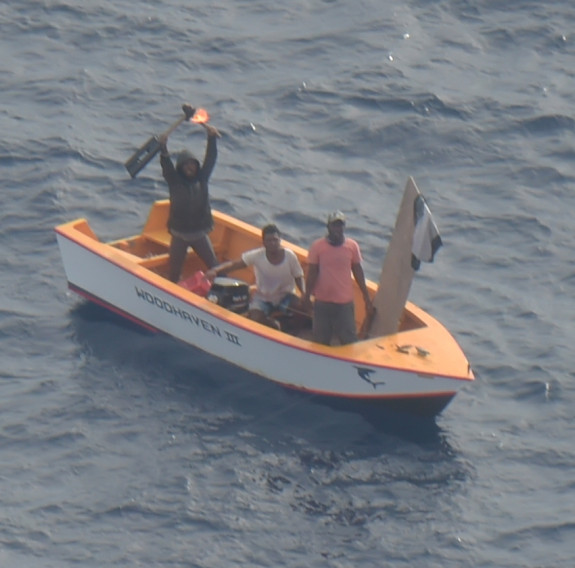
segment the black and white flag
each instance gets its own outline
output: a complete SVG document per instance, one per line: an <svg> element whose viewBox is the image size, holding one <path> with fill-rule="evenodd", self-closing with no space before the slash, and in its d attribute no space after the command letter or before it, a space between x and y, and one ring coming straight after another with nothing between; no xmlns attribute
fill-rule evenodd
<svg viewBox="0 0 575 568"><path fill-rule="evenodd" d="M414 202L414 217L415 225L413 239L411 265L414 270L418 270L421 262L433 262L434 255L442 245L442 240L429 208L423 196L418 194Z"/></svg>

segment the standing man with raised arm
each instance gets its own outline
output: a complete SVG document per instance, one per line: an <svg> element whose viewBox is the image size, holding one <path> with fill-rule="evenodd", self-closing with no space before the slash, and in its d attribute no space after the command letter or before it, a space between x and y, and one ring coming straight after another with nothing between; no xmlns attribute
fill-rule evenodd
<svg viewBox="0 0 575 568"><path fill-rule="evenodd" d="M169 279L176 283L180 278L188 247L191 246L208 268L215 267L217 260L209 235L213 228L213 223L208 186L208 181L217 160L217 147L216 140L220 135L217 129L207 124L202 124L207 131L207 142L203 165L198 161L192 153L186 150L179 152L175 167L167 150L167 136L161 135L158 140L160 144L160 160L163 176L169 186L170 206L168 228L172 238L169 253ZM190 105L183 105L183 111L193 116L194 110Z"/></svg>
<svg viewBox="0 0 575 568"><path fill-rule="evenodd" d="M334 337L338 338L341 344L353 343L358 340L355 318L354 298L352 274L364 297L366 314L371 313L373 307L369 296L361 263L362 259L359 246L355 240L345 236L345 215L340 211L335 211L327 217L327 235L315 241L310 248L308 254L308 268L304 306L309 306L311 294L315 297L313 308L313 335L315 341L329 346Z"/></svg>

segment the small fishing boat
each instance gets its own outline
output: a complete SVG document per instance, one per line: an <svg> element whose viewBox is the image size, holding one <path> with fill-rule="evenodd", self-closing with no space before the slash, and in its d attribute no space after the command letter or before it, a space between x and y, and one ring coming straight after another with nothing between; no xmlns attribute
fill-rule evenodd
<svg viewBox="0 0 575 568"><path fill-rule="evenodd" d="M165 333L249 372L288 388L318 397L341 408L362 409L385 413L387 409L412 412L426 416L434 416L441 412L459 390L475 379L469 363L457 342L442 324L425 311L403 298L411 278L396 259L405 256L410 263L411 251L402 252L413 240L412 207L412 200L418 191L410 177L387 255L391 268L384 267L380 284L368 280L367 285L379 315L391 317L391 324L367 316L360 291L356 289L355 305L358 329L363 327L363 339L353 344L325 346L312 341L310 316L299 313L288 314L282 322L282 331L264 326L246 317L249 295L254 283L253 271L249 267L215 280L210 290L189 284L204 267L192 249L188 252L181 283L173 283L167 279L170 236L167 230L168 200L154 202L140 234L108 242L100 241L85 218L58 225L55 230L69 288L80 295L150 330ZM210 236L219 260L237 259L244 251L262 246L260 229L219 211L213 211L215 227ZM306 272L306 250L284 240L283 245L296 253ZM402 224L402 212L407 221Z"/></svg>

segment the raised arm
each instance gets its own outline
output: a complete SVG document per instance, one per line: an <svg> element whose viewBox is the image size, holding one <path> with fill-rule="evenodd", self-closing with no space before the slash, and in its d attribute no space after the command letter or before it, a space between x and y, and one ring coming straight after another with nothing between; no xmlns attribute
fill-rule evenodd
<svg viewBox="0 0 575 568"><path fill-rule="evenodd" d="M167 146L168 135L162 133L158 138L158 142L160 145L160 162L164 179L169 183L176 175L176 171L173 163L170 157Z"/></svg>
<svg viewBox="0 0 575 568"><path fill-rule="evenodd" d="M205 180L209 179L215 165L217 158L217 146L216 139L221 136L218 130L214 127L204 123L203 125L207 133L207 140L205 156L202 166L202 174Z"/></svg>

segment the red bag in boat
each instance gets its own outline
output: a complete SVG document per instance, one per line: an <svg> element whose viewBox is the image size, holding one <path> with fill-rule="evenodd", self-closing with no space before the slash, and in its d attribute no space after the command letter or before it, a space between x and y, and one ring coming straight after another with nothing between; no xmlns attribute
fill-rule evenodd
<svg viewBox="0 0 575 568"><path fill-rule="evenodd" d="M192 275L188 278L179 282L179 285L190 291L195 293L203 297L207 295L210 290L211 286L211 282L206 277L203 271L199 270Z"/></svg>

